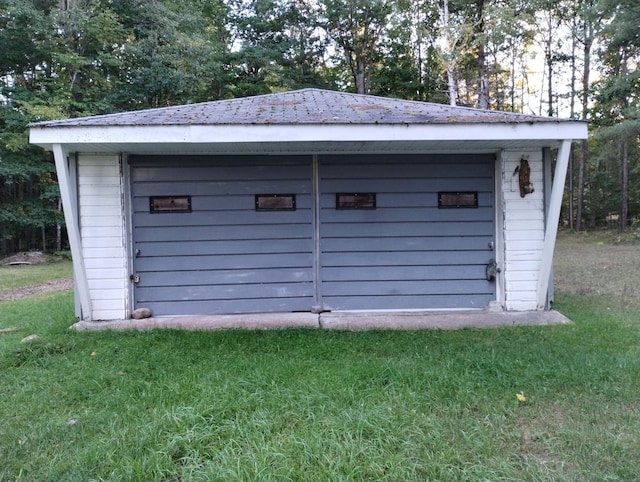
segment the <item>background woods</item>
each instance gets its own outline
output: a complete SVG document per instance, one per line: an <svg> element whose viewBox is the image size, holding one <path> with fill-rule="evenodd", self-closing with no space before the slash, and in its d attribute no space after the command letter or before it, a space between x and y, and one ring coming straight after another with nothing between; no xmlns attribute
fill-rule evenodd
<svg viewBox="0 0 640 482"><path fill-rule="evenodd" d="M0 254L37 248L49 250L61 248L61 216L54 169L48 154L28 144L27 126L31 122L260 94L306 87L317 87L417 100L590 120L591 140L574 147L562 222L577 230L603 225L627 228L640 217L640 4L635 0L395 0L0 0Z"/></svg>

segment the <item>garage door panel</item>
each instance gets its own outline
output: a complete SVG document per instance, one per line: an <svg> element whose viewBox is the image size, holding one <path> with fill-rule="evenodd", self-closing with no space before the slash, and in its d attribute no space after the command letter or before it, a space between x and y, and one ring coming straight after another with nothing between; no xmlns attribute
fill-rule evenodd
<svg viewBox="0 0 640 482"><path fill-rule="evenodd" d="M308 310L314 305L315 293L313 278L313 224L312 169L310 157L284 157L276 160L264 157L238 158L217 157L171 158L134 157L132 161L132 185L135 270L140 280L135 286L135 305L149 307L155 315L178 315ZM150 213L149 196L191 196L191 211L180 213ZM287 194L295 196L295 210L279 211L256 211L255 195Z"/></svg>
<svg viewBox="0 0 640 482"><path fill-rule="evenodd" d="M397 156L324 156L320 158L321 208L320 212L322 301L325 309L396 309L481 308L495 298L495 284L486 281L486 265L494 255L491 245L495 235L494 180L494 156ZM335 192L354 193L375 193L377 205L372 209L336 209ZM442 209L438 204L438 192L468 192L477 193L478 206Z"/></svg>

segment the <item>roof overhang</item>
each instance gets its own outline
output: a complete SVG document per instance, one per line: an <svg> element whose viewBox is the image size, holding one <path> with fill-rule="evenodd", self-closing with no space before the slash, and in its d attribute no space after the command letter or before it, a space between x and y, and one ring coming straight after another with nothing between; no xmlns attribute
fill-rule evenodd
<svg viewBox="0 0 640 482"><path fill-rule="evenodd" d="M63 145L66 152L153 154L181 154L306 153L357 152L362 153L385 152L494 152L502 149L556 147L564 140L586 139L587 135L587 123L565 121L559 122L521 123L434 124L354 125L330 124L325 125L295 124L260 125L252 124L231 125L91 126L30 126L30 142L51 151L55 144Z"/></svg>

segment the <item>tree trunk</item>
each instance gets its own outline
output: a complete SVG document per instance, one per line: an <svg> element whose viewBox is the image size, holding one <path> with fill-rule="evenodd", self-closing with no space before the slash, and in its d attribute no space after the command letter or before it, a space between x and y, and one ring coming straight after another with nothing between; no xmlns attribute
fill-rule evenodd
<svg viewBox="0 0 640 482"><path fill-rule="evenodd" d="M448 85L449 103L452 106L456 106L458 94L455 76L455 64L456 64L453 51L454 45L453 37L450 31L450 21L448 0L443 0L443 21L445 34L446 62L446 68Z"/></svg>
<svg viewBox="0 0 640 482"><path fill-rule="evenodd" d="M593 43L594 31L592 23L585 18L583 29L583 36L584 40L583 51L584 63L582 77L582 94L581 98L582 108L582 112L581 116L582 120L586 120L588 116L588 107L590 83L590 55ZM586 139L581 141L580 159L577 192L577 204L575 229L578 233L582 228L582 219L584 206L584 196L586 169L588 161L588 142Z"/></svg>
<svg viewBox="0 0 640 482"><path fill-rule="evenodd" d="M579 233L582 229L582 223L584 200L584 195L586 167L588 158L588 143L586 139L581 141L580 148L580 158L578 174L577 199L575 229Z"/></svg>
<svg viewBox="0 0 640 482"><path fill-rule="evenodd" d="M478 77L478 107L481 109L489 109L489 83L487 75L486 42L484 36L484 10L485 0L475 0L476 14L476 21L474 27L475 40L477 47Z"/></svg>
<svg viewBox="0 0 640 482"><path fill-rule="evenodd" d="M355 58L356 56L353 74L354 80L356 87L356 92L359 94L368 94L368 87L367 76L365 70L365 64L363 59L361 55L356 54Z"/></svg>
<svg viewBox="0 0 640 482"><path fill-rule="evenodd" d="M629 164L628 160L629 156L629 141L627 137L622 140L621 167L621 195L620 218L620 229L626 229L628 225L629 188Z"/></svg>
<svg viewBox="0 0 640 482"><path fill-rule="evenodd" d="M58 222L56 225L56 249L59 253L62 249L62 233L61 224ZM58 210L61 214L62 210L62 202L60 197L58 200Z"/></svg>

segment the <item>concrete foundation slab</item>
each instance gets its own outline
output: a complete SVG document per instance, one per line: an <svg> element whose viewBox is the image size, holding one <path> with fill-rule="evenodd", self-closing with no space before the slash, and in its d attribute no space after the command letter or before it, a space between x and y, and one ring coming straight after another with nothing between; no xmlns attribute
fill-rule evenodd
<svg viewBox="0 0 640 482"><path fill-rule="evenodd" d="M428 329L449 330L467 328L486 328L506 326L528 326L572 323L569 319L557 311L529 311L525 312L489 311L422 311L418 312L329 312L317 314L309 313L281 313L169 317L105 321L80 321L70 327L78 331L97 330L142 330L165 329L202 330L245 329L249 330L295 328L316 328L340 330L419 330Z"/></svg>

